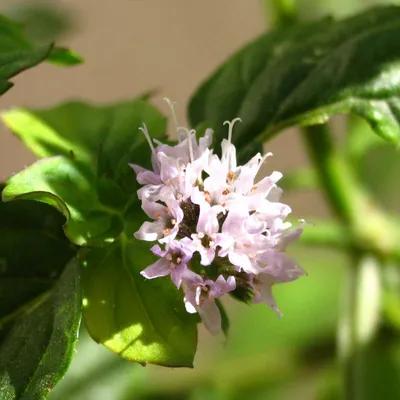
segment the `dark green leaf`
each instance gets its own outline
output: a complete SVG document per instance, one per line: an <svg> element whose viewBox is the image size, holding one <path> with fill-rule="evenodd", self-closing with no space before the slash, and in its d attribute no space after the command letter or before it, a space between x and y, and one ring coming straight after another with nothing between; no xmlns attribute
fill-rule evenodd
<svg viewBox="0 0 400 400"><path fill-rule="evenodd" d="M56 282L62 270L75 253L74 249L67 240L62 230L64 219L58 212L47 205L28 201L18 201L11 203L0 203L0 327L0 340L4 337L17 317L32 305L42 294L50 289ZM0 192L2 188L0 184Z"/></svg>
<svg viewBox="0 0 400 400"><path fill-rule="evenodd" d="M221 316L221 327L224 334L227 337L229 333L229 326L230 328L229 318L227 313L222 303L219 299L215 299L215 302L220 312Z"/></svg>
<svg viewBox="0 0 400 400"><path fill-rule="evenodd" d="M0 44L0 94L2 94L8 90L12 85L9 79L24 70L34 66L46 59L51 49L51 45L34 46L23 34L21 26L6 18L0 15L0 35L1 39Z"/></svg>
<svg viewBox="0 0 400 400"><path fill-rule="evenodd" d="M273 31L255 40L231 58L208 80L203 84L191 100L189 110L190 121L194 126L206 120L221 127L223 122L240 116L244 122L235 126L234 141L239 146L242 159L260 149L262 143L284 128L294 124L309 125L325 122L333 113L353 112L365 118L379 136L398 145L400 141L399 71L400 65L400 7L374 8L357 16L338 22L328 19L315 23L296 26L290 29ZM218 129L218 140L226 136L226 129Z"/></svg>
<svg viewBox="0 0 400 400"><path fill-rule="evenodd" d="M72 65L78 62L79 56L78 56L66 49L53 48L53 44L41 45L36 45L27 37L24 34L22 25L16 23L1 15L0 16L0 93L1 95L14 85L8 80L11 78L26 69L35 66L49 57L49 61L63 65Z"/></svg>
<svg viewBox="0 0 400 400"><path fill-rule="evenodd" d="M5 400L18 399L44 399L57 382L61 379L69 365L77 339L81 315L81 295L80 280L77 263L74 259L65 270L56 286L49 292L43 295L41 300L36 306L19 318L7 336L0 349L0 398Z"/></svg>
<svg viewBox="0 0 400 400"><path fill-rule="evenodd" d="M147 281L138 273L156 260L146 245L129 243L122 237L121 242L103 249L97 249L82 253L84 300L84 316L85 324L92 338L124 358L141 363L150 363L168 366L181 366L192 367L193 360L197 344L197 319L185 311L181 292L174 287L168 278Z"/></svg>

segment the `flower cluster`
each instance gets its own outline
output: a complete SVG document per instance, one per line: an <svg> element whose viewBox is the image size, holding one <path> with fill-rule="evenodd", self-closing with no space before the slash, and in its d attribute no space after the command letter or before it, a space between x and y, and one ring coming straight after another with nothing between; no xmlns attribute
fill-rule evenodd
<svg viewBox="0 0 400 400"><path fill-rule="evenodd" d="M287 245L298 238L301 233L301 226L291 230L291 224L283 221L291 211L289 206L279 202L282 191L275 185L283 175L277 171L255 183L256 177L263 163L270 153L264 156L257 154L243 166L237 166L235 146L231 142L233 126L239 119L224 122L229 126L229 137L221 142L222 156L218 157L210 148L213 132L209 128L197 142L195 131L177 127L180 136L178 145L172 146L160 143L155 148L144 124L142 129L152 149L152 171L131 163L141 187L138 193L144 211L152 221L144 223L135 235L136 239L159 242L150 249L160 258L141 272L145 278L150 279L169 275L177 288L183 290L186 309L189 313L198 313L207 329L215 335L221 330L221 318L216 299L229 292L235 297L246 301L265 302L280 316L271 288L273 284L296 280L304 271L284 251Z"/></svg>

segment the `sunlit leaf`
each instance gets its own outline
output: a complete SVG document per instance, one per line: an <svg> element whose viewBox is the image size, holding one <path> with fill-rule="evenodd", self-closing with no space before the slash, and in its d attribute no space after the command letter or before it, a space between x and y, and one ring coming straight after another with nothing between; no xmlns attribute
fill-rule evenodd
<svg viewBox="0 0 400 400"><path fill-rule="evenodd" d="M125 239L113 246L102 249L92 250L80 256L83 265L84 309L84 317L86 326L93 339L107 347L122 357L137 362L158 364L168 366L184 366L191 367L197 344L197 319L185 311L181 292L177 291L168 278L145 281L139 272L155 260L147 246L129 243Z"/></svg>

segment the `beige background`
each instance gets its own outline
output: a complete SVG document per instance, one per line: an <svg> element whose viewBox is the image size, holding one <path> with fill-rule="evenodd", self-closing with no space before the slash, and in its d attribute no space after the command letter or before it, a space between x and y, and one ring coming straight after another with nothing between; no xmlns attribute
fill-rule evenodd
<svg viewBox="0 0 400 400"><path fill-rule="evenodd" d="M159 93L153 102L167 111L161 97L168 96L179 103L178 111L181 122L185 122L185 110L188 99L200 82L231 54L241 46L265 30L264 16L261 12L261 1L255 0L66 0L54 2L60 7L72 11L77 21L77 28L61 42L85 57L86 62L80 66L72 68L62 68L44 64L23 73L14 79L15 86L0 99L0 110L15 106L47 107L72 98L81 98L98 102L109 102L131 98L150 89L158 89ZM286 132L267 144L268 151L273 151L274 156L268 163L268 167L286 172L307 162L297 132ZM34 161L34 157L11 135L0 127L0 179L4 179ZM303 193L284 197L298 216L319 216L325 214L323 203L317 194ZM15 0L0 0L0 12L15 3Z"/></svg>

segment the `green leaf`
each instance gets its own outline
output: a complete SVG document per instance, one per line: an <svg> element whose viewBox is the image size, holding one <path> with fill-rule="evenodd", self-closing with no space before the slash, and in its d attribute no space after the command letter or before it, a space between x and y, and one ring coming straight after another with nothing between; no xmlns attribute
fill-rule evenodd
<svg viewBox="0 0 400 400"><path fill-rule="evenodd" d="M75 250L67 240L62 230L63 218L57 211L47 205L28 201L18 201L11 203L0 203L0 327L0 341L6 335L16 318L34 304L41 295L53 287L66 264L75 255Z"/></svg>
<svg viewBox="0 0 400 400"><path fill-rule="evenodd" d="M53 44L41 45L37 45L24 35L22 26L5 17L0 14L0 35L1 39L0 44L0 95L6 92L13 84L8 80L21 72L38 64L43 61L48 57L50 61L63 65L72 65L73 58L76 64L79 56L65 49L53 48Z"/></svg>
<svg viewBox="0 0 400 400"><path fill-rule="evenodd" d="M220 312L221 316L221 327L223 332L226 337L228 337L229 331L230 326L229 319L228 315L222 303L219 299L215 299L215 302Z"/></svg>
<svg viewBox="0 0 400 400"><path fill-rule="evenodd" d="M81 295L80 280L77 261L73 260L65 270L56 286L52 290L42 297L41 302L27 313L20 317L7 336L0 349L0 397L6 400L17 399L40 399L45 398L55 385L63 376L71 360L77 339L81 316Z"/></svg>
<svg viewBox="0 0 400 400"><path fill-rule="evenodd" d="M40 160L24 170L10 178L2 195L4 201L10 201L16 199L36 200L56 207L68 219L65 228L65 232L69 239L79 245L90 244L99 244L105 241L113 241L123 230L123 223L118 215L110 214L97 198L96 187L91 186L95 183L95 176L89 172L85 173L74 161L62 156Z"/></svg>
<svg viewBox="0 0 400 400"><path fill-rule="evenodd" d="M400 144L400 88L399 81L400 55L400 7L374 8L360 15L337 22L327 19L315 23L299 25L289 29L274 31L258 38L232 57L208 79L192 97L189 108L189 118L193 127L206 120L221 127L224 120L242 117L243 123L235 125L234 140L239 147L242 160L261 148L261 143L286 127L293 125L311 125L325 122L334 113L353 112L365 118L377 134L396 145ZM217 134L219 140L226 136L226 128L220 128Z"/></svg>
<svg viewBox="0 0 400 400"><path fill-rule="evenodd" d="M138 129L145 122L152 137L161 140L165 138L166 120L154 107L144 100L133 100L102 106L80 102L69 102L50 109L39 110L31 109L13 109L2 114L2 118L5 123L25 144L31 151L39 157L48 157L56 155L73 156L74 160L80 162L94 170L98 169L98 175L106 175L117 180L124 180L123 175L127 173L127 162L133 162L143 165L150 165L150 158L151 152L144 136ZM129 179L134 176L131 172Z"/></svg>
<svg viewBox="0 0 400 400"><path fill-rule="evenodd" d="M122 357L132 361L170 366L179 366L192 367L197 344L197 318L185 311L181 292L174 287L168 278L145 281L139 272L155 261L147 245L129 243L122 237L121 242L103 249L96 249L82 253L84 300L84 318L86 327L94 340L102 344Z"/></svg>
<svg viewBox="0 0 400 400"><path fill-rule="evenodd" d="M84 62L84 59L76 53L67 48L61 47L53 47L48 56L47 61L53 64L63 66L73 66L78 65Z"/></svg>
<svg viewBox="0 0 400 400"><path fill-rule="evenodd" d="M133 234L132 215L140 207L136 192L138 188L134 174L128 163L132 162L145 166L150 166L151 152L144 136L138 129L144 122L154 138L163 138L166 127L165 118L147 102L140 100L134 100L107 106L94 106L79 102L68 103L49 110L37 110L15 109L3 114L3 119L8 127L14 131L35 154L41 157L56 156L41 160L10 178L3 194L3 200L9 201L15 198L30 198L56 206L68 218L65 231L70 240L79 245L111 242L121 234L125 227L129 234Z"/></svg>
<svg viewBox="0 0 400 400"><path fill-rule="evenodd" d="M21 26L6 18L0 15L0 35L1 39L0 46L0 94L5 93L13 84L8 80L12 77L24 70L34 66L46 59L51 49L52 45L47 45L35 46L23 35Z"/></svg>
<svg viewBox="0 0 400 400"><path fill-rule="evenodd" d="M59 39L67 33L71 32L75 26L73 15L66 4L61 7L53 1L43 0L29 1L31 2L19 1L14 2L4 12L10 19L17 21L23 25L24 30L29 37L39 42L49 42Z"/></svg>

